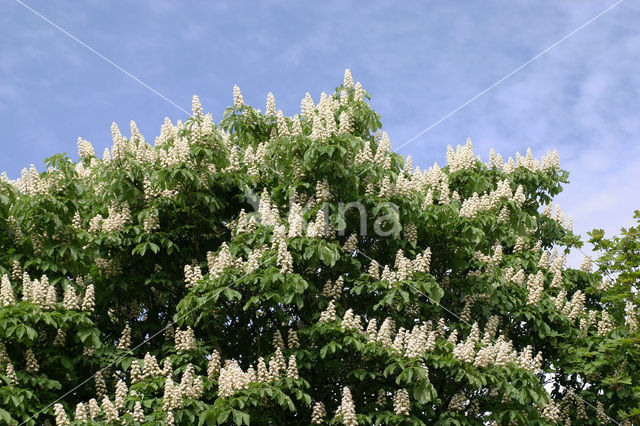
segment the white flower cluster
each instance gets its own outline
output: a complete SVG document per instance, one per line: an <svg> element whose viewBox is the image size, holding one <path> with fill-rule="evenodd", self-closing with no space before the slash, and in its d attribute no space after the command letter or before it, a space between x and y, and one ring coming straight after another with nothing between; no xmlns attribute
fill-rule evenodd
<svg viewBox="0 0 640 426"><path fill-rule="evenodd" d="M245 263L247 273L252 273L260 267L259 262L262 257L266 251L266 247L262 246L253 249L249 254L246 264Z"/></svg>
<svg viewBox="0 0 640 426"><path fill-rule="evenodd" d="M186 351L195 349L197 346L193 329L189 325L186 330L176 330L174 339L176 351Z"/></svg>
<svg viewBox="0 0 640 426"><path fill-rule="evenodd" d="M286 137L291 136L291 133L286 119L283 114L281 110L278 110L277 115L277 136L280 137Z"/></svg>
<svg viewBox="0 0 640 426"><path fill-rule="evenodd" d="M553 208L553 203L549 203L545 209L542 214L550 219L555 221L564 227L564 222L565 216L559 205L556 204L555 211ZM573 221L570 217L570 223L566 227L573 227Z"/></svg>
<svg viewBox="0 0 640 426"><path fill-rule="evenodd" d="M290 329L288 333L288 348L291 349L296 349L300 347L300 344L298 336L296 330Z"/></svg>
<svg viewBox="0 0 640 426"><path fill-rule="evenodd" d="M183 401L182 398L183 397L180 386L175 384L171 377L167 377L165 381L164 390L162 411L169 412L173 410L182 408Z"/></svg>
<svg viewBox="0 0 640 426"><path fill-rule="evenodd" d="M317 213L315 221L309 224L306 231L308 238L324 238L327 234L327 226L324 212L321 208Z"/></svg>
<svg viewBox="0 0 640 426"><path fill-rule="evenodd" d="M638 329L638 317L635 305L631 301L627 301L625 308L625 325L629 327L630 334L635 334Z"/></svg>
<svg viewBox="0 0 640 426"><path fill-rule="evenodd" d="M145 415L143 410L142 407L141 401L135 401L135 403L133 411L131 414L133 418L134 421L140 423L144 423L145 421Z"/></svg>
<svg viewBox="0 0 640 426"><path fill-rule="evenodd" d="M492 342L497 332L498 327L500 322L500 318L496 315L492 315L489 319L485 325L482 339L481 344L486 345Z"/></svg>
<svg viewBox="0 0 640 426"><path fill-rule="evenodd" d="M101 221L101 229L103 233L119 232L123 231L125 225L131 222L131 215L128 203L125 202L119 210L115 204L108 208L108 216ZM90 222L93 226L90 225L90 229L95 228L96 224L94 218ZM97 218L102 218L99 214Z"/></svg>
<svg viewBox="0 0 640 426"><path fill-rule="evenodd" d="M266 188L265 188L262 193L260 198L258 210L259 215L261 220L261 224L265 226L277 226L280 221L279 211L276 205L271 202L270 196Z"/></svg>
<svg viewBox="0 0 640 426"><path fill-rule="evenodd" d="M336 320L336 315L335 300L330 300L329 304L325 310L321 313L319 320L319 322L332 322Z"/></svg>
<svg viewBox="0 0 640 426"><path fill-rule="evenodd" d="M236 262L233 256L230 251L229 247L225 241L221 246L221 247L217 255L212 252L207 252L207 261L209 273L213 278L219 278L223 273L226 268L231 268L236 266Z"/></svg>
<svg viewBox="0 0 640 426"><path fill-rule="evenodd" d="M585 255L583 261L580 266L580 270L583 272L588 274L592 272L592 265L593 263L590 257Z"/></svg>
<svg viewBox="0 0 640 426"><path fill-rule="evenodd" d="M163 362L162 375L166 377L172 377L173 375L173 367L170 358L166 358Z"/></svg>
<svg viewBox="0 0 640 426"><path fill-rule="evenodd" d="M11 277L14 280L20 280L23 276L23 271L20 262L17 260L13 260L12 264L12 268Z"/></svg>
<svg viewBox="0 0 640 426"><path fill-rule="evenodd" d="M503 255L503 248L500 243L496 243L493 247L493 255L486 255L479 251L474 253L474 258L480 262L485 263L491 269L496 266L502 261Z"/></svg>
<svg viewBox="0 0 640 426"><path fill-rule="evenodd" d="M430 322L425 322L420 325L415 325L410 332L401 327L396 334L394 321L389 317L384 320L378 331L377 328L377 322L374 317L368 323L366 331L363 331L359 314L354 316L353 312L350 308L346 313L342 321L342 329L354 329L368 336L368 340L371 344L377 342L392 349L409 358L418 358L431 351L435 348L436 339L440 334L444 335L444 320L439 325L439 330L433 332Z"/></svg>
<svg viewBox="0 0 640 426"><path fill-rule="evenodd" d="M480 338L478 323L474 323L470 332L466 340L462 341L454 346L453 353L454 358L455 358L468 363L473 363L475 356L475 345L479 342Z"/></svg>
<svg viewBox="0 0 640 426"><path fill-rule="evenodd" d="M123 160L126 152L126 141L122 135L116 122L112 122L111 129L113 144L111 152L111 158L114 160Z"/></svg>
<svg viewBox="0 0 640 426"><path fill-rule="evenodd" d="M273 236L273 243L277 248L277 264L281 267L280 272L283 274L293 273L293 259L291 254L288 249L285 237L286 235L286 230L284 225L275 228Z"/></svg>
<svg viewBox="0 0 640 426"><path fill-rule="evenodd" d="M297 203L293 203L290 209L287 221L288 221L289 227L287 235L288 238L292 238L301 237L303 234L303 226L302 207Z"/></svg>
<svg viewBox="0 0 640 426"><path fill-rule="evenodd" d="M236 391L248 388L249 384L254 383L265 383L279 380L281 374L286 374L287 377L294 380L298 380L299 376L295 355L291 355L287 364L285 360L281 349L278 346L274 355L270 358L268 369L262 357L258 358L257 368L250 366L245 373L236 360L229 360L225 361L225 365L220 369L218 381L218 393L219 397L225 398L233 395Z"/></svg>
<svg viewBox="0 0 640 426"><path fill-rule="evenodd" d="M355 411L355 405L349 388L345 386L342 392L342 398L341 403L336 412L336 417L342 416L342 423L346 426L357 426L358 423Z"/></svg>
<svg viewBox="0 0 640 426"><path fill-rule="evenodd" d="M146 203L151 202L154 198L158 198L162 197L167 198L171 198L178 194L178 190L166 188L162 189L156 185L155 185L146 177L143 182L143 187L144 199Z"/></svg>
<svg viewBox="0 0 640 426"><path fill-rule="evenodd" d="M355 165L361 165L367 163L372 163L374 160L374 158L369 141L364 141L363 147L359 150L355 157L354 162Z"/></svg>
<svg viewBox="0 0 640 426"><path fill-rule="evenodd" d="M67 416L62 404L58 403L57 403L55 404L54 405L54 412L56 424L58 426L68 426L71 424L69 419Z"/></svg>
<svg viewBox="0 0 640 426"><path fill-rule="evenodd" d="M462 203L459 213L461 217L472 218L482 211L489 211L497 208L501 200L513 201L519 204L525 203L526 199L522 185L519 185L513 194L508 181L506 179L498 183L496 190L486 193L481 196L474 192L471 198L465 199Z"/></svg>
<svg viewBox="0 0 640 426"><path fill-rule="evenodd" d="M338 130L337 134L348 134L354 131L354 120L351 111L347 110L348 111L342 111L339 116L338 120L339 124ZM345 93L344 91L341 93Z"/></svg>
<svg viewBox="0 0 640 426"><path fill-rule="evenodd" d="M103 374L103 370L100 370L95 373L94 378L96 393L99 399L103 399L107 393L107 388L105 379Z"/></svg>
<svg viewBox="0 0 640 426"><path fill-rule="evenodd" d="M452 146L448 145L447 150L446 159L451 173L454 173L458 171L473 168L475 164L475 158L473 150L473 145L471 139L467 138L465 145L463 146L458 145L454 153Z"/></svg>
<svg viewBox="0 0 640 426"><path fill-rule="evenodd" d="M207 371L207 375L209 379L212 379L219 374L221 368L221 364L220 355L218 350L214 350L211 355L208 362Z"/></svg>
<svg viewBox="0 0 640 426"><path fill-rule="evenodd" d="M238 109L245 105L243 97L239 87L236 85L234 85L233 90L233 96L234 108Z"/></svg>
<svg viewBox="0 0 640 426"><path fill-rule="evenodd" d="M383 132L381 138L379 142L373 159L374 163L379 165L386 170L390 169L391 155L391 145L389 137L387 132Z"/></svg>
<svg viewBox="0 0 640 426"><path fill-rule="evenodd" d="M522 236L518 236L515 244L513 248L513 252L516 253L521 253L527 248L527 244L524 237Z"/></svg>
<svg viewBox="0 0 640 426"><path fill-rule="evenodd" d="M515 363L522 368L535 374L542 372L542 364L543 360L541 351L533 358L531 346L527 346L519 354L514 350L512 342L509 341L501 334L496 341L492 343L493 337L495 333L497 325L497 317L492 317L485 327L485 335L482 340L480 348L476 354L476 346L480 341L479 337L480 335L477 323L474 323L470 333L466 340L456 344L457 337L457 333L453 333L449 340L454 343L453 356L457 359L472 364L476 367L486 367L490 365L501 366L505 366L510 363Z"/></svg>
<svg viewBox="0 0 640 426"><path fill-rule="evenodd" d="M201 377L196 375L194 367L190 364L188 364L182 376L180 384L180 390L181 394L187 397L194 399L199 399L202 395L204 388L204 384ZM169 378L172 375L167 370L164 375Z"/></svg>
<svg viewBox="0 0 640 426"><path fill-rule="evenodd" d="M349 308L345 313L341 323L342 330L348 330L352 329L357 331L363 334L364 330L361 321L360 315L354 315L353 310Z"/></svg>
<svg viewBox="0 0 640 426"><path fill-rule="evenodd" d="M611 280L607 277L604 277L602 281L598 284L597 289L597 290L602 291L606 291L612 288L612 284Z"/></svg>
<svg viewBox="0 0 640 426"><path fill-rule="evenodd" d="M546 170L552 168L556 169L560 168L560 158L556 149L552 149L554 150L548 152L542 159L541 164L541 169Z"/></svg>
<svg viewBox="0 0 640 426"><path fill-rule="evenodd" d="M316 140L326 140L338 132L337 122L335 116L340 106L339 100L328 96L323 92L312 117L312 131L310 137ZM303 106L303 115L310 112L310 107L312 103L302 100L307 104ZM350 126L348 122L342 125L344 129ZM350 119L343 117L347 122ZM307 118L311 118L308 114Z"/></svg>
<svg viewBox="0 0 640 426"><path fill-rule="evenodd" d="M217 255L212 252L207 252L207 261L209 274L213 278L219 278L227 268L246 268L246 272L250 273L258 269L259 265L259 261L267 250L265 246L260 246L253 249L249 254L246 262L241 258L234 258L230 251L228 244L224 241ZM191 270L191 274L195 274L196 278L198 273L195 269L199 269L197 266L193 266Z"/></svg>
<svg viewBox="0 0 640 426"><path fill-rule="evenodd" d="M258 144L254 151L253 145L249 145L245 150L243 160L243 164L247 166L248 173L252 176L258 176L260 172L259 167L265 164L266 148L267 144L265 142Z"/></svg>
<svg viewBox="0 0 640 426"><path fill-rule="evenodd" d="M374 260L372 260L368 269L368 274L370 275L371 279L375 281L379 281L380 279L380 266L378 262Z"/></svg>
<svg viewBox="0 0 640 426"><path fill-rule="evenodd" d="M388 317L383 321L377 333L375 331L375 319L372 319L367 328L369 338L369 342L376 342L380 343L385 346L391 347L393 344L393 338L396 333L396 327L395 323L392 318Z"/></svg>
<svg viewBox="0 0 640 426"><path fill-rule="evenodd" d="M10 282L7 274L3 274L1 279L0 290L0 307L5 307L13 305L17 302Z"/></svg>
<svg viewBox="0 0 640 426"><path fill-rule="evenodd" d="M184 265L184 274L185 278L186 288L190 288L196 285L198 281L203 278L202 273L200 267L196 264L192 265Z"/></svg>
<svg viewBox="0 0 640 426"><path fill-rule="evenodd" d="M294 380L298 380L299 378L299 374L296 359L294 355L290 355L290 356L287 367L287 377Z"/></svg>
<svg viewBox="0 0 640 426"><path fill-rule="evenodd" d="M161 165L165 168L169 168L190 162L190 154L189 139L182 137L176 137L171 145L165 144L161 145L166 149L158 149L157 152Z"/></svg>
<svg viewBox="0 0 640 426"><path fill-rule="evenodd" d="M265 111L264 115L267 116L275 116L276 114L276 109L275 98L274 96L270 91L267 96Z"/></svg>
<svg viewBox="0 0 640 426"><path fill-rule="evenodd" d="M342 293L344 285L344 278L341 276L336 279L335 284L330 280L326 281L322 291L321 295L330 299L336 299L340 297Z"/></svg>
<svg viewBox="0 0 640 426"><path fill-rule="evenodd" d="M160 376L164 374L163 370L159 368L158 362L155 356L147 352L144 357L143 362L143 368L141 372L140 369L139 362L136 360L133 361L130 368L131 383L133 384L150 377Z"/></svg>
<svg viewBox="0 0 640 426"><path fill-rule="evenodd" d="M412 243L417 245L418 241L418 233L416 225L413 223L411 223L404 226L403 230L404 236L408 242Z"/></svg>
<svg viewBox="0 0 640 426"><path fill-rule="evenodd" d="M466 395L463 391L461 391L453 395L450 401L448 407L449 410L459 411L463 411L468 402L468 399Z"/></svg>
<svg viewBox="0 0 640 426"><path fill-rule="evenodd" d="M315 204L320 205L332 199L332 193L329 184L326 180L321 180L316 182L315 195Z"/></svg>
<svg viewBox="0 0 640 426"><path fill-rule="evenodd" d="M350 69L345 69L343 83L343 87L346 89L350 89L354 87L354 82Z"/></svg>
<svg viewBox="0 0 640 426"><path fill-rule="evenodd" d="M404 256L404 253L401 248L396 254L394 267L397 270L393 271L386 265L379 279L382 281L387 281L391 285L397 282L407 280L415 273L427 273L430 271L431 253L430 248L426 248L423 253L416 255L415 259L411 260ZM377 262L375 263L372 262L369 269L369 273L374 280L379 274L379 266Z"/></svg>
<svg viewBox="0 0 640 426"><path fill-rule="evenodd" d="M488 166L491 168L501 169L503 165L503 159L501 155L502 154L496 154L495 149L491 148L489 153L489 157Z"/></svg>
<svg viewBox="0 0 640 426"><path fill-rule="evenodd" d="M255 214L248 218L245 209L241 209L237 220L234 221L235 227L235 236L244 233L251 233L255 231L258 226L258 222L256 219Z"/></svg>
<svg viewBox="0 0 640 426"><path fill-rule="evenodd" d="M402 416L408 416L410 409L410 400L408 391L404 388L398 389L395 393L393 397L393 401L394 409L395 414Z"/></svg>
<svg viewBox="0 0 640 426"><path fill-rule="evenodd" d="M47 178L48 176L41 177L34 165L32 164L29 169L23 168L21 171L21 177L15 181L9 182L15 185L18 190L23 194L32 195L32 196L47 193L51 187L51 183Z"/></svg>
<svg viewBox="0 0 640 426"><path fill-rule="evenodd" d="M25 370L30 373L36 373L39 371L40 367L38 362L32 349L31 348L26 351L25 356Z"/></svg>
<svg viewBox="0 0 640 426"><path fill-rule="evenodd" d="M301 101L301 113L307 120L312 120L315 112L315 105L311 96L307 91L304 98Z"/></svg>
<svg viewBox="0 0 640 426"><path fill-rule="evenodd" d="M316 402L318 403L315 403L312 410L312 414L311 423L314 424L320 424L324 423L326 416L326 411L324 403L320 402Z"/></svg>
<svg viewBox="0 0 640 426"><path fill-rule="evenodd" d="M129 350L131 343L131 329L128 323L123 330L117 346L118 351L119 350Z"/></svg>
<svg viewBox="0 0 640 426"><path fill-rule="evenodd" d="M89 418L89 414L87 410L87 408L84 403L81 402L77 404L75 409L74 420L78 422L88 422ZM91 400L95 401L95 398ZM97 401L96 404L97 406ZM99 406L98 409L99 411ZM92 418L94 417L93 415Z"/></svg>
<svg viewBox="0 0 640 426"><path fill-rule="evenodd" d="M544 289L544 275L542 271L538 271L535 275L530 273L527 280L527 286L528 294L526 303L530 305L533 304L538 304L541 300L543 295Z"/></svg>
<svg viewBox="0 0 640 426"><path fill-rule="evenodd" d="M143 379L143 374L138 361L134 360L131 364L130 369L130 384L134 384L138 382ZM156 361L156 365L157 367L157 363ZM155 376L155 371L154 374Z"/></svg>
<svg viewBox="0 0 640 426"><path fill-rule="evenodd" d="M3 343L0 342L0 364L6 364L10 362L10 359L7 352L6 347Z"/></svg>
<svg viewBox="0 0 640 426"><path fill-rule="evenodd" d="M570 301L564 303L564 299L566 296L566 292L563 288L554 300L557 309L563 314L569 317L570 321L575 321L578 317L584 310L585 303L586 301L586 297L581 290L577 290L573 295Z"/></svg>
<svg viewBox="0 0 640 426"><path fill-rule="evenodd" d="M516 161L509 157L508 161L504 163L500 154L496 155L492 148L490 152L489 159L489 167L501 169L506 173L513 173L517 167L521 167L533 172L542 171L553 168L560 168L560 159L558 153L555 149L552 151L548 151L541 161L535 160L530 148L528 148L525 157L518 153L516 155Z"/></svg>
<svg viewBox="0 0 640 426"><path fill-rule="evenodd" d="M79 136L77 142L78 150L78 154L79 158L85 160L95 156L95 152L93 147L91 143L87 141L80 137Z"/></svg>
<svg viewBox="0 0 640 426"><path fill-rule="evenodd" d="M89 284L86 288L84 297L81 306L81 310L87 312L93 312L95 305L95 292L93 284Z"/></svg>
<svg viewBox="0 0 640 426"><path fill-rule="evenodd" d="M555 401L551 400L543 409L541 415L542 419L555 423L560 419L561 411L560 407Z"/></svg>
<svg viewBox="0 0 640 426"><path fill-rule="evenodd" d="M398 196L406 197L411 195L416 189L417 183L420 181L417 179L406 178L403 172L398 177L392 191L391 188L390 181L383 181L383 187L380 192L380 197L382 198L387 196L391 193Z"/></svg>
<svg viewBox="0 0 640 426"><path fill-rule="evenodd" d="M149 212L148 216L143 220L143 228L146 233L149 234L156 230L160 229L160 223L158 215L154 212Z"/></svg>
<svg viewBox="0 0 640 426"><path fill-rule="evenodd" d="M348 237L343 246L343 249L347 252L351 254L353 254L357 251L358 238L357 234L353 233Z"/></svg>
<svg viewBox="0 0 640 426"><path fill-rule="evenodd" d="M89 226L88 231L94 233L99 232L102 228L103 218L101 214L97 214L97 215L91 218L89 222Z"/></svg>
<svg viewBox="0 0 640 426"><path fill-rule="evenodd" d="M533 357L532 352L532 347L529 345L527 345L520 354L517 362L520 367L531 372L535 374L542 372L542 362L543 360L541 351L540 353L539 351L535 357Z"/></svg>
<svg viewBox="0 0 640 426"><path fill-rule="evenodd" d="M18 380L13 364L9 362L6 366L5 369L5 373L11 384L15 386L18 385Z"/></svg>
<svg viewBox="0 0 640 426"><path fill-rule="evenodd" d="M603 310L601 315L601 319L598 323L598 335L604 336L615 329L615 326L612 321L607 311Z"/></svg>
<svg viewBox="0 0 640 426"><path fill-rule="evenodd" d="M285 347L284 340L280 331L281 330L276 330L273 336L272 343L275 348L280 348L282 351Z"/></svg>
<svg viewBox="0 0 640 426"><path fill-rule="evenodd" d="M195 120L200 120L204 117L202 105L198 96L197 95L193 95L192 100L192 115Z"/></svg>
<svg viewBox="0 0 640 426"><path fill-rule="evenodd" d="M89 419L92 420L96 419L99 415L101 410L96 399L92 398L93 399L90 399L87 405L87 411Z"/></svg>
<svg viewBox="0 0 640 426"><path fill-rule="evenodd" d="M121 378L116 384L115 392L114 405L120 413L124 408L124 401L127 396L128 392L128 388L125 382Z"/></svg>
<svg viewBox="0 0 640 426"><path fill-rule="evenodd" d="M44 309L48 310L55 309L57 301L57 293L55 287L50 284L47 276L43 275L40 280L35 279L32 281L27 272L24 271L22 289L23 295L22 300L28 301L37 305ZM0 283L0 306L5 307L12 305L16 303L16 299L14 291L7 274L3 274ZM66 310L76 310L80 309L79 300L73 287L69 284L64 291L63 305ZM92 310L93 306L95 302L93 294L93 286L87 288L85 295L86 304L83 300L82 306L82 310Z"/></svg>

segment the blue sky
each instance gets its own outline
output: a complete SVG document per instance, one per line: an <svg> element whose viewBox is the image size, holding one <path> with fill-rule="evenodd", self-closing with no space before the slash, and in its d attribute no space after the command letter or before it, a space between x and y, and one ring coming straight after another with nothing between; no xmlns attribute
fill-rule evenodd
<svg viewBox="0 0 640 426"><path fill-rule="evenodd" d="M217 122L232 99L232 86L238 83L247 102L263 109L268 91L275 93L277 106L287 114L295 114L306 91L317 100L321 91L330 91L341 82L344 68L349 68L372 96L372 106L379 112L396 148L608 7L616 0L548 1L446 1L361 2L349 1L297 2L273 1L254 2L92 1L75 2L23 0L30 6L183 108L190 111L190 97L196 93ZM580 31L399 151L413 156L414 164L425 168L436 161L443 165L447 145L461 144L471 136L476 152L486 160L491 146L506 157L531 147L537 157L556 147L572 180L558 200L565 213L573 217L579 233L600 226L611 232L632 224L633 209L640 208L640 167L636 166L640 157L640 72L640 3L626 0ZM186 114L62 33L14 0L0 2L0 169L17 178L21 168L33 163L41 170L44 157L63 151L75 158L77 136L90 140L99 152L111 143L109 125L115 120L124 131L133 118L149 141L157 135L164 117L183 120Z"/></svg>

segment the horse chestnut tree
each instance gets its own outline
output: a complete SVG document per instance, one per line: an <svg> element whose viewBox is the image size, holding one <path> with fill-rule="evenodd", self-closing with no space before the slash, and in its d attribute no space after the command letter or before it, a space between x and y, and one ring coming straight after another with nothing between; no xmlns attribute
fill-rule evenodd
<svg viewBox="0 0 640 426"><path fill-rule="evenodd" d="M245 104L239 88L233 88L233 103L217 125L194 96L192 117L174 124L167 118L153 144L148 143L132 121L129 138L112 125L113 146L99 158L88 140L78 139L78 162L62 154L48 159L45 173L30 167L18 180L0 179L0 419L7 424L258 424L592 424L637 422L640 379L635 293L603 264L596 273L589 257L578 270L566 267L566 253L582 243L552 200L567 180L555 150L538 161L529 153L505 160L492 151L486 164L474 153L471 141L448 151L446 167L414 168L410 158L395 154L364 89L346 72L343 84L330 95L322 93L316 104L308 93L297 116L285 117L269 93L264 113Z"/></svg>

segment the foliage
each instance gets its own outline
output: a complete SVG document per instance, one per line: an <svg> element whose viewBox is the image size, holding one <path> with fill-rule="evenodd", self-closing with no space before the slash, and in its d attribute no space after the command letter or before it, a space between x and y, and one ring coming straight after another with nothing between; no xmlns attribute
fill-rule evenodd
<svg viewBox="0 0 640 426"><path fill-rule="evenodd" d="M637 326L633 327L627 301L638 303L631 288L637 280L637 231L621 239L598 239L599 248L610 252L594 273L588 260L579 270L564 268L564 254L581 242L551 203L568 179L553 152L539 162L529 154L504 162L492 152L488 165L475 156L470 142L447 153L448 166L414 171L409 159L391 152L378 115L367 105L368 94L346 74L344 84L316 104L305 97L301 116L283 117L270 96L265 113L244 104L239 89L234 89L234 103L216 126L194 97L193 117L174 125L167 120L153 146L145 141L133 122L129 139L112 126L114 145L99 160L88 141L79 140L79 161L60 154L47 160L48 171L25 170L18 181L0 180L0 275L6 274L0 296L0 418L8 424L115 424L309 424L312 420L329 424L551 424L561 421L595 425L608 419L637 422L640 382ZM619 275L613 286L601 283L610 270Z"/></svg>

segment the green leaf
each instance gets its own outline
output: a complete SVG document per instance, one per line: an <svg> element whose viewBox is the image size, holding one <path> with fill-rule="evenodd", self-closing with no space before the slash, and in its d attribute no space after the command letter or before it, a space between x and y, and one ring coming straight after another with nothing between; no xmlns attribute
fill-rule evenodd
<svg viewBox="0 0 640 426"><path fill-rule="evenodd" d="M413 396L418 402L422 404L426 404L431 401L432 396L431 391L432 386L426 381L420 381L414 388Z"/></svg>

